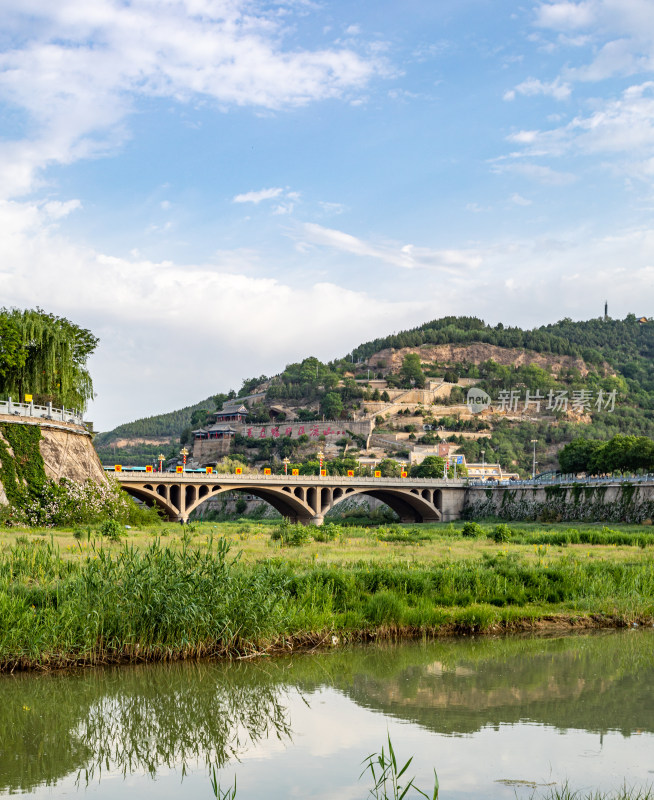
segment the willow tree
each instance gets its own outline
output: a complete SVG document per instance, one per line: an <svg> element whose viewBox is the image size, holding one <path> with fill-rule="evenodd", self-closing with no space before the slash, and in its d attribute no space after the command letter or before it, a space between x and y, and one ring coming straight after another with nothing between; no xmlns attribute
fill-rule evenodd
<svg viewBox="0 0 654 800"><path fill-rule="evenodd" d="M42 309L24 310L1 308L0 313L0 392L22 400L26 392L41 400L82 410L93 396L92 380L85 365L97 345L98 339L89 330L81 328L65 318L45 313Z"/></svg>

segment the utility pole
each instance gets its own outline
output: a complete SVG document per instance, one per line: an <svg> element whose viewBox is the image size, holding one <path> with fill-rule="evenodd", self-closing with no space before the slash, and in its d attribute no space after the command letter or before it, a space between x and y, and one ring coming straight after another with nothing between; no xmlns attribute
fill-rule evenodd
<svg viewBox="0 0 654 800"><path fill-rule="evenodd" d="M532 439L531 442L533 445L533 453L532 476L532 480L535 479L536 467L536 444L538 440L536 439Z"/></svg>

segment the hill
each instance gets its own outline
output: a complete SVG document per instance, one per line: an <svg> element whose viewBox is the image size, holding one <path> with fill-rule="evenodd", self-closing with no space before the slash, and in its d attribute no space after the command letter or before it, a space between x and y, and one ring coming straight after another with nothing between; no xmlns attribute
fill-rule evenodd
<svg viewBox="0 0 654 800"><path fill-rule="evenodd" d="M95 436L94 445L103 463L113 463L119 458L121 463L144 463L155 459L162 449L167 458L172 456L171 449L178 450L176 445L185 429L189 428L194 413L201 409L212 409L220 406L228 396L220 394L178 410L139 419L135 421L122 424L110 431L99 433Z"/></svg>
<svg viewBox="0 0 654 800"><path fill-rule="evenodd" d="M540 469L558 468L557 451L566 443L578 437L607 440L620 433L654 437L654 322L641 324L632 313L623 320L597 319L576 322L569 319L530 330L487 324L473 317L444 317L414 329L364 343L346 357L325 364L312 357L287 366L280 375L245 379L238 397L260 392L261 398L250 406L248 421L258 423L287 419L303 420L374 417L376 424L371 455L391 454L414 461L433 451L440 439L448 440L452 452L463 454L468 461L499 462L506 471L531 472L535 438ZM180 410L132 422L95 438L100 457L120 456L123 461L152 458L158 449L173 456L181 443L190 442L191 425L201 426L207 413L219 407L229 396L222 394ZM466 389L474 384L493 398L493 408L474 416L465 404ZM235 450L251 461L281 457L273 441L256 449L237 438ZM523 407L501 407L501 397L511 397L511 391L520 396ZM527 392L542 398L537 410L535 403L524 407ZM553 405L552 397L567 397L566 407ZM575 397L585 402L572 404Z"/></svg>

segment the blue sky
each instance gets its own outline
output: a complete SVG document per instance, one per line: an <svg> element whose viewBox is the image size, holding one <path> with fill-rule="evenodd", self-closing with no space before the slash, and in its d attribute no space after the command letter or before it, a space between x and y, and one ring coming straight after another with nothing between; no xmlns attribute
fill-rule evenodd
<svg viewBox="0 0 654 800"><path fill-rule="evenodd" d="M99 429L190 403L311 354L327 359L343 355L362 341L448 314L468 314L529 327L567 317L598 317L607 298L612 315L654 314L654 196L654 2L650 0L598 0L513 3L487 0L375 2L194 0L0 0L0 296L4 305L42 307L91 328L102 340L91 366L98 395L89 412Z"/></svg>

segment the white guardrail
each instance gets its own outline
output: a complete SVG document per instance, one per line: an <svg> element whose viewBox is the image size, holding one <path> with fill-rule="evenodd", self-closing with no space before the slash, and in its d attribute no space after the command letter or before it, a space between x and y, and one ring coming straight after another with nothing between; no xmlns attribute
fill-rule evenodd
<svg viewBox="0 0 654 800"><path fill-rule="evenodd" d="M523 486L542 487L575 484L586 484L590 485L632 483L638 484L643 483L654 483L654 475L649 473L644 475L622 475L587 477L578 477L574 475L558 475L552 478L516 480L496 480L492 479L482 480L470 480L468 486L473 487L503 486L518 487Z"/></svg>
<svg viewBox="0 0 654 800"><path fill-rule="evenodd" d="M14 403L10 397L7 401L0 401L0 414L33 418L39 418L49 420L73 423L79 425L84 425L82 414L75 410L63 408L54 408L50 402L46 405L37 405L33 403Z"/></svg>

